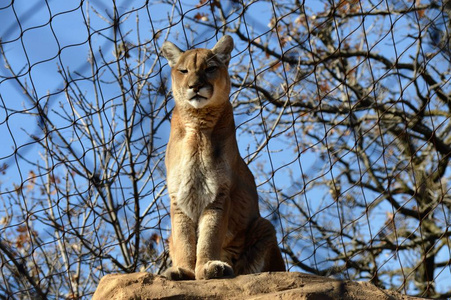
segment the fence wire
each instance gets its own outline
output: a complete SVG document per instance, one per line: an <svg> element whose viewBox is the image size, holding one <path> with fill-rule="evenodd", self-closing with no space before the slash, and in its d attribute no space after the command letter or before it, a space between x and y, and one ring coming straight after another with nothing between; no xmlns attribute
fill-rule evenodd
<svg viewBox="0 0 451 300"><path fill-rule="evenodd" d="M234 107L240 151L254 174L258 185L261 213L275 225L288 270L346 279L368 281L378 286L411 295L438 298L451 297L451 199L450 192L451 116L450 59L451 1L404 0L240 1L201 0L197 1L93 1L13 0L0 4L1 33L0 100L0 299L83 299L91 297L102 275L143 271L160 274L168 267L167 242L170 227L163 155L169 135L172 107L169 68L158 50L167 39L183 48L212 47L223 34L231 35L236 43L230 67L233 88L230 100Z"/></svg>

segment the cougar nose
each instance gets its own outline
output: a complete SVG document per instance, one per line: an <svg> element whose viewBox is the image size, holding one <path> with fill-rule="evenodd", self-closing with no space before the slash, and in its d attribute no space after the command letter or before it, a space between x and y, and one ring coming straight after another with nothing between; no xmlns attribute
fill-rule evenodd
<svg viewBox="0 0 451 300"><path fill-rule="evenodd" d="M193 82L189 84L189 88L193 90L195 93L199 92L199 90L203 87L203 83L199 81L194 81L196 82Z"/></svg>

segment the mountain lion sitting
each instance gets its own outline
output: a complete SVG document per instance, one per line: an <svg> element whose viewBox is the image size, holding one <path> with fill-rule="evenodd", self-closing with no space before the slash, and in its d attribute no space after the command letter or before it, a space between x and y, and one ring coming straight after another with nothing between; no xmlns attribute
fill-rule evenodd
<svg viewBox="0 0 451 300"><path fill-rule="evenodd" d="M285 266L277 243L275 230L271 223L260 216L258 205L258 197L253 175L238 152L232 106L229 101L231 86L227 68L233 47L233 39L229 36L223 36L212 49L195 49L184 52L170 42L164 42L162 52L171 67L172 87L175 104L172 116L170 137L166 153L167 181L171 204L171 220L172 230L169 242L169 249L173 266L166 271L165 276L173 280L200 279L208 279L268 271L285 271Z"/></svg>

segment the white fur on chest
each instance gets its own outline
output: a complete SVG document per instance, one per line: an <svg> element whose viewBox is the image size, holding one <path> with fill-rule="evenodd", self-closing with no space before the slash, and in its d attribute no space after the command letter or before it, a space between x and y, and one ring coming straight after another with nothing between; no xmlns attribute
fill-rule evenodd
<svg viewBox="0 0 451 300"><path fill-rule="evenodd" d="M213 159L213 152L208 140L201 140L202 145L195 148L186 147L178 150L184 152L177 164L177 168L171 170L170 178L168 178L169 190L171 197L175 196L178 207L189 217L194 221L197 222L200 216L206 207L215 200L219 193L220 189L227 189L230 181L227 174L229 169L224 161L217 159ZM190 138L189 134L186 139Z"/></svg>

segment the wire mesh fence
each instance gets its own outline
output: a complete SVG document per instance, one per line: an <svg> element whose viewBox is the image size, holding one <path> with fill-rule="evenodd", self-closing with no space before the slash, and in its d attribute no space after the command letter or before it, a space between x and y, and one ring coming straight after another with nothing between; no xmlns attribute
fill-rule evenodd
<svg viewBox="0 0 451 300"><path fill-rule="evenodd" d="M161 274L170 264L166 248L170 228L163 156L169 135L173 99L170 90L169 68L159 52L163 41L170 40L182 48L211 47L224 33L236 40L230 70L237 136L241 153L257 180L261 213L275 225L283 255L289 270L353 280L365 280L383 288L397 290L405 294L429 297L451 297L451 207L450 186L451 122L450 1L403 0L367 1L350 0L296 1L136 1L82 1L19 0L0 3L1 32L0 107L0 299L89 298L104 274L145 271Z"/></svg>

